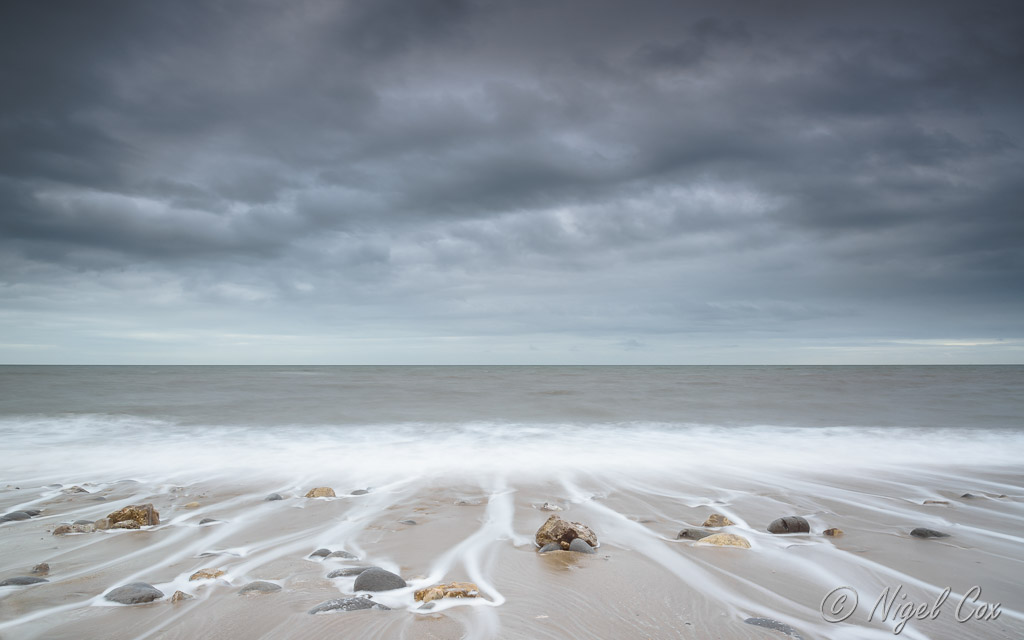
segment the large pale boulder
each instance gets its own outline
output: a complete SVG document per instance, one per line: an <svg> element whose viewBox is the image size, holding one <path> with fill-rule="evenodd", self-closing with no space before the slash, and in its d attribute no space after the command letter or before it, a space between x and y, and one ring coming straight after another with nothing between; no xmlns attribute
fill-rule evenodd
<svg viewBox="0 0 1024 640"><path fill-rule="evenodd" d="M106 519L112 529L117 523L127 521L134 521L140 526L147 526L159 524L159 512L154 508L152 503L140 505L132 505L106 515Z"/></svg>
<svg viewBox="0 0 1024 640"><path fill-rule="evenodd" d="M598 543L596 534L587 526L577 522L571 522L563 520L557 515L551 515L538 530L535 537L536 543L540 548L550 543L558 543L564 550L568 550L572 541L577 538L581 539L592 547L596 547Z"/></svg>

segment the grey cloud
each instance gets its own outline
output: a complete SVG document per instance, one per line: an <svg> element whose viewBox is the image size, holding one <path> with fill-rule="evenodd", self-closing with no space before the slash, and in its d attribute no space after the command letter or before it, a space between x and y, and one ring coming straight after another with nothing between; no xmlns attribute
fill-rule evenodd
<svg viewBox="0 0 1024 640"><path fill-rule="evenodd" d="M113 289L150 301L135 322L159 322L168 303L223 322L255 322L293 326L324 328L339 314L359 330L519 336L546 331L572 339L601 334L605 345L652 344L645 336L700 332L725 343L735 334L901 337L940 331L1020 333L1023 229L1020 212L1024 99L1024 14L1015 3L859 3L855 5L640 2L302 2L8 4L0 12L0 60L5 98L0 113L0 298L27 310L33 289L65 301L68 316L99 307ZM121 272L149 274L144 278L109 278Z"/></svg>

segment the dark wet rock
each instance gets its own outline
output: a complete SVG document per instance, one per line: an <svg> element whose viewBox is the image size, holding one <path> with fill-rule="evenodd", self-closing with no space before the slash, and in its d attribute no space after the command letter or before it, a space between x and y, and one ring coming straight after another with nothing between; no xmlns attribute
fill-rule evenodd
<svg viewBox="0 0 1024 640"><path fill-rule="evenodd" d="M91 497L90 498L91 501L106 501L107 497L99 495L95 495Z"/></svg>
<svg viewBox="0 0 1024 640"><path fill-rule="evenodd" d="M66 494L70 494L89 493L87 490L75 485L74 486L68 487L61 490L61 493Z"/></svg>
<svg viewBox="0 0 1024 640"><path fill-rule="evenodd" d="M563 520L557 515L551 515L538 530L535 537L536 543L542 547L551 542L558 542L566 551L573 539L581 538L592 547L598 547L597 535L587 526L577 522L571 522Z"/></svg>
<svg viewBox="0 0 1024 640"><path fill-rule="evenodd" d="M116 588L109 593L105 595L105 599L123 604L133 604L146 603L163 597L165 595L153 586L146 583L136 582Z"/></svg>
<svg viewBox="0 0 1024 640"><path fill-rule="evenodd" d="M35 517L41 514L41 510L37 509L24 509L26 510L22 510L31 517Z"/></svg>
<svg viewBox="0 0 1024 640"><path fill-rule="evenodd" d="M546 553L556 551L563 551L561 544L557 542L551 542L544 545L538 549L538 553Z"/></svg>
<svg viewBox="0 0 1024 640"><path fill-rule="evenodd" d="M263 581L255 581L247 584L240 589L238 593L240 594L259 593L270 593L280 591L282 587L274 583Z"/></svg>
<svg viewBox="0 0 1024 640"><path fill-rule="evenodd" d="M175 603L187 600L193 599L194 596L179 590L171 595L170 602Z"/></svg>
<svg viewBox="0 0 1024 640"><path fill-rule="evenodd" d="M775 520L770 523L767 529L771 534L808 533L810 530L809 524L805 518L798 516L787 516Z"/></svg>
<svg viewBox="0 0 1024 640"><path fill-rule="evenodd" d="M283 500L283 498L280 494L276 493L272 493L265 497L263 501L274 501Z"/></svg>
<svg viewBox="0 0 1024 640"><path fill-rule="evenodd" d="M80 520L76 520L72 523L75 525L93 525L94 521L82 519L78 519Z"/></svg>
<svg viewBox="0 0 1024 640"><path fill-rule="evenodd" d="M978 497L970 493L965 493L960 496L961 498L968 499L972 499Z"/></svg>
<svg viewBox="0 0 1024 640"><path fill-rule="evenodd" d="M698 540L712 535L712 532L696 528L684 528L677 535L677 539L685 539Z"/></svg>
<svg viewBox="0 0 1024 640"><path fill-rule="evenodd" d="M329 558L352 559L359 559L355 555L343 550L332 551L327 557Z"/></svg>
<svg viewBox="0 0 1024 640"><path fill-rule="evenodd" d="M581 538L574 538L569 545L568 551L589 554L595 554L596 550L592 547Z"/></svg>
<svg viewBox="0 0 1024 640"><path fill-rule="evenodd" d="M437 603L433 601L421 604L416 610L430 610L434 609Z"/></svg>
<svg viewBox="0 0 1024 640"><path fill-rule="evenodd" d="M778 631L786 635L797 639L798 640L803 640L802 636L792 627L786 624L769 618L753 617L746 619L744 622L751 625Z"/></svg>
<svg viewBox="0 0 1024 640"><path fill-rule="evenodd" d="M115 523L109 528L114 529L136 530L140 529L140 523L134 520L123 520Z"/></svg>
<svg viewBox="0 0 1024 640"><path fill-rule="evenodd" d="M823 535L831 537L839 537L844 535L843 529L835 528L830 528L823 531Z"/></svg>
<svg viewBox="0 0 1024 640"><path fill-rule="evenodd" d="M21 521L30 519L32 516L28 513L24 511L14 511L0 517L0 522L13 521Z"/></svg>
<svg viewBox="0 0 1024 640"><path fill-rule="evenodd" d="M353 586L354 591L387 591L406 587L407 583L398 575L377 567L372 567L360 573L357 577Z"/></svg>
<svg viewBox="0 0 1024 640"><path fill-rule="evenodd" d="M359 567L347 567L335 570L327 574L327 578L333 578L357 576L370 569L379 569L379 567L371 566L361 566Z"/></svg>
<svg viewBox="0 0 1024 640"><path fill-rule="evenodd" d="M200 520L198 524L202 525L221 522L222 521L211 518L205 518L201 520Z"/></svg>
<svg viewBox="0 0 1024 640"><path fill-rule="evenodd" d="M374 609L381 610L390 610L390 608L365 597L359 596L349 598L329 600L324 602L309 610L308 614L316 614L337 611L350 611Z"/></svg>
<svg viewBox="0 0 1024 640"><path fill-rule="evenodd" d="M76 524L68 525L59 525L53 530L52 535L56 536L60 536L74 534L80 534L93 532L96 528L91 524L84 525ZM134 528L138 528L137 524Z"/></svg>
<svg viewBox="0 0 1024 640"><path fill-rule="evenodd" d="M47 582L47 579L36 576L18 576L16 577L8 578L0 581L0 587L5 586L24 586Z"/></svg>
<svg viewBox="0 0 1024 640"><path fill-rule="evenodd" d="M351 495L365 495L369 493L369 489L358 489L351 492Z"/></svg>
<svg viewBox="0 0 1024 640"><path fill-rule="evenodd" d="M117 524L124 522L134 522L141 526L149 526L159 524L159 512L153 507L152 503L139 505L131 505L117 511L110 513L106 517L112 528L117 528Z"/></svg>
<svg viewBox="0 0 1024 640"><path fill-rule="evenodd" d="M950 503L944 500L924 500L922 504L927 505L949 505Z"/></svg>
<svg viewBox="0 0 1024 640"><path fill-rule="evenodd" d="M950 537L950 534L948 534L931 529L918 527L912 530L909 535L920 538L939 538Z"/></svg>
<svg viewBox="0 0 1024 640"><path fill-rule="evenodd" d="M714 513L709 516L701 526L715 528L734 525L735 523L725 516L721 514Z"/></svg>
<svg viewBox="0 0 1024 640"><path fill-rule="evenodd" d="M399 521L400 524L409 525L415 525L418 523L414 520L410 519L406 520Z"/></svg>
<svg viewBox="0 0 1024 640"><path fill-rule="evenodd" d="M331 554L331 550L324 548L320 548L311 553L308 557L326 557Z"/></svg>
<svg viewBox="0 0 1024 640"><path fill-rule="evenodd" d="M31 572L32 574L41 575L48 575L50 568L49 564L44 562L45 563L39 563L32 567Z"/></svg>
<svg viewBox="0 0 1024 640"><path fill-rule="evenodd" d="M310 490L305 496L306 498L337 497L333 489L329 487L318 487Z"/></svg>

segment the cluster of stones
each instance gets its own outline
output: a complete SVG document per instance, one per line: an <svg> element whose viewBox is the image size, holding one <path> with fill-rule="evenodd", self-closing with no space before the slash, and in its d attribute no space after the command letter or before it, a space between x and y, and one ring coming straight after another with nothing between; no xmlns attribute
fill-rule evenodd
<svg viewBox="0 0 1024 640"><path fill-rule="evenodd" d="M111 513L104 518L93 522L85 520L80 520L70 524L60 525L53 530L53 535L58 536L91 532L96 530L119 529L139 529L144 526L152 526L160 523L159 513L151 503L139 505L131 505Z"/></svg>

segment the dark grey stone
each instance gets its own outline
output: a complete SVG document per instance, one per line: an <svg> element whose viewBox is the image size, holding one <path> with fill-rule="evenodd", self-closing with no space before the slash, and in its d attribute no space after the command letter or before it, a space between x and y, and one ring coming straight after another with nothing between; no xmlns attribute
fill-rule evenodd
<svg viewBox="0 0 1024 640"><path fill-rule="evenodd" d="M201 520L200 520L198 524L202 525L221 522L221 521L211 518L205 518Z"/></svg>
<svg viewBox="0 0 1024 640"><path fill-rule="evenodd" d="M372 567L359 574L355 581L353 588L356 591L387 591L406 587L407 583L400 576L377 567Z"/></svg>
<svg viewBox="0 0 1024 640"><path fill-rule="evenodd" d="M778 631L786 635L797 639L798 640L803 640L802 636L792 627L786 624L769 618L752 617L746 619L744 622L752 625Z"/></svg>
<svg viewBox="0 0 1024 640"><path fill-rule="evenodd" d="M41 510L37 509L26 509L22 511L27 514L31 517L35 517L41 514Z"/></svg>
<svg viewBox="0 0 1024 640"><path fill-rule="evenodd" d="M966 493L961 495L961 498L968 499L972 499L978 497L970 493Z"/></svg>
<svg viewBox="0 0 1024 640"><path fill-rule="evenodd" d="M240 589L238 593L240 594L255 593L270 593L280 591L282 587L274 583L263 581L255 581L247 584Z"/></svg>
<svg viewBox="0 0 1024 640"><path fill-rule="evenodd" d="M351 492L351 495L364 495L369 493L369 490L365 489L358 489Z"/></svg>
<svg viewBox="0 0 1024 640"><path fill-rule="evenodd" d="M575 538L570 542L569 551L588 554L595 554L597 551L586 542L580 538Z"/></svg>
<svg viewBox="0 0 1024 640"><path fill-rule="evenodd" d="M307 613L312 614L316 614L337 611L351 611L372 609L383 610L390 610L390 608L374 601L368 598L359 596L341 599L336 599L323 602L312 609Z"/></svg>
<svg viewBox="0 0 1024 640"><path fill-rule="evenodd" d="M806 533L810 531L809 523L803 517L797 516L787 516L775 520L770 523L767 529L771 534Z"/></svg>
<svg viewBox="0 0 1024 640"><path fill-rule="evenodd" d="M910 533L911 536L922 538L939 538L950 537L950 534L949 534L926 528L915 528Z"/></svg>
<svg viewBox="0 0 1024 640"><path fill-rule="evenodd" d="M86 520L84 519L74 520L73 524L78 525L87 525L94 524L94 521Z"/></svg>
<svg viewBox="0 0 1024 640"><path fill-rule="evenodd" d="M31 518L30 514L24 511L16 511L3 515L5 516L0 516L0 522L9 521L20 521L27 520Z"/></svg>
<svg viewBox="0 0 1024 640"><path fill-rule="evenodd" d="M399 522L400 524L411 525L415 525L418 523L414 520L410 519L408 520L404 520Z"/></svg>
<svg viewBox="0 0 1024 640"><path fill-rule="evenodd" d="M47 582L49 580L35 576L16 576L18 577L7 578L0 582L0 587L5 586L23 586Z"/></svg>
<svg viewBox="0 0 1024 640"><path fill-rule="evenodd" d="M320 548L311 553L308 557L325 557L330 556L331 550L324 548Z"/></svg>
<svg viewBox="0 0 1024 640"><path fill-rule="evenodd" d="M557 542L552 542L546 544L539 548L538 553L546 553L554 551L561 551L562 549L561 545Z"/></svg>
<svg viewBox="0 0 1024 640"><path fill-rule="evenodd" d="M355 555L343 550L338 550L330 553L327 557L331 558L354 559L359 559Z"/></svg>
<svg viewBox="0 0 1024 640"><path fill-rule="evenodd" d="M684 539L699 540L714 534L712 532L696 528L686 528L677 533L677 539Z"/></svg>
<svg viewBox="0 0 1024 640"><path fill-rule="evenodd" d="M163 597L165 595L153 586L146 583L136 582L116 588L109 593L105 595L105 599L123 604L133 604L146 603Z"/></svg>
<svg viewBox="0 0 1024 640"><path fill-rule="evenodd" d="M370 569L379 569L379 567L369 566L362 566L358 567L347 567L331 571L326 578L350 577L357 576Z"/></svg>
<svg viewBox="0 0 1024 640"><path fill-rule="evenodd" d="M276 493L272 493L265 497L263 501L274 501L283 500L283 498L280 494Z"/></svg>

